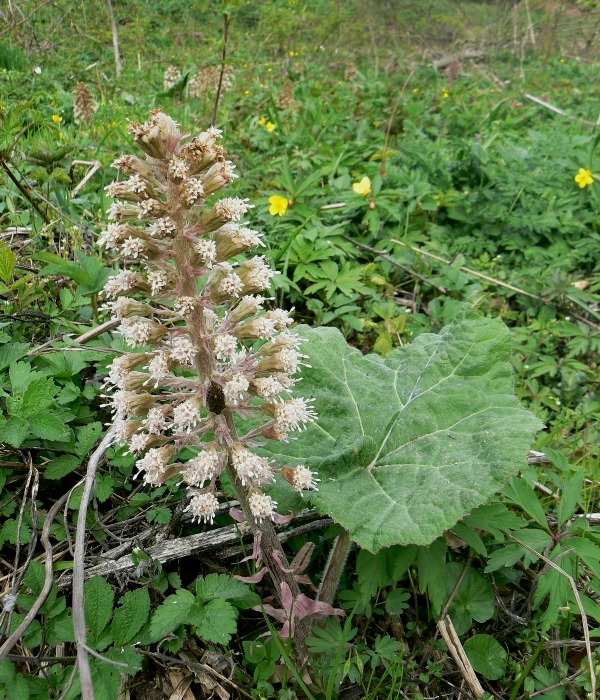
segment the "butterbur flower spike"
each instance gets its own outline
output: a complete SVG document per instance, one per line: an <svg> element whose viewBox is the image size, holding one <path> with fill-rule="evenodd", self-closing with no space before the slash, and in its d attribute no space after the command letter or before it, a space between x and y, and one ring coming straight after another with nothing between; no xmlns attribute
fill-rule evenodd
<svg viewBox="0 0 600 700"><path fill-rule="evenodd" d="M106 189L117 201L110 206L109 218L113 220L100 235L99 244L118 253L128 266L108 279L104 291L106 307L120 323L119 331L133 351L112 361L106 383L111 391L108 401L118 425L117 440L137 456L136 469L145 483L157 486L177 473L193 494L187 509L199 522L212 523L218 508L216 480L225 468L230 469L238 489L243 489L246 515L258 526L275 519L277 503L262 489L278 472L298 491L317 488L317 476L304 466L281 468L254 452L254 445L267 439L289 440L289 434L304 428L317 417L309 399L290 397L295 374L301 365L300 339L289 329L293 321L288 310L264 308L273 271L264 255L241 256L264 245L261 235L241 221L253 205L241 197L224 197L207 206L206 199L237 177L218 140L222 133L213 127L191 139L183 136L176 123L159 109L144 123L130 122L129 130L145 157L122 155L113 164L125 177ZM245 437L236 435L234 414L253 418L253 428ZM176 459L183 448L191 448L197 455L182 463Z"/></svg>

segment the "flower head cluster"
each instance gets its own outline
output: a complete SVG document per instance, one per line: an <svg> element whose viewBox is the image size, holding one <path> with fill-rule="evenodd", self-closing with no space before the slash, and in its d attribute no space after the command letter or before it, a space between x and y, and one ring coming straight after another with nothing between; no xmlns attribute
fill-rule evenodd
<svg viewBox="0 0 600 700"><path fill-rule="evenodd" d="M213 127L186 141L177 124L159 109L144 123L131 122L128 129L145 156L123 155L112 164L125 176L106 189L116 200L108 212L112 221L100 235L99 243L125 261L125 268L108 279L103 292L112 316L120 322L119 331L133 352L117 357L110 366L106 383L111 391L108 404L114 413L118 440L137 456L137 468L145 483L156 485L177 474L195 493L188 508L195 518L211 523L217 511L216 480L227 464L246 493L249 511L257 522L273 517L276 504L261 488L278 472L297 490L316 489L317 478L307 467L279 467L255 452L256 445L271 439L287 440L317 417L309 400L289 397L295 374L304 362L299 338L289 330L293 320L286 310L264 307L274 272L263 254L246 256L250 250L264 245L260 234L241 221L252 207L245 198L231 197L211 199L213 194L237 177L218 141L222 133ZM236 413L251 420L252 429L244 435L236 434L233 417ZM176 460L184 447L195 455L184 462Z"/></svg>

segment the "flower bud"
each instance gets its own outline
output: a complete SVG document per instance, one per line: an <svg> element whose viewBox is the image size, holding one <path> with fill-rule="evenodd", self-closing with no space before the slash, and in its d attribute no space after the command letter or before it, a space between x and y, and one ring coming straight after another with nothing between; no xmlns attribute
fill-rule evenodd
<svg viewBox="0 0 600 700"><path fill-rule="evenodd" d="M142 124L135 122L130 122L128 128L129 132L133 135L135 143L150 156L157 159L169 159L182 137L175 121L158 109L153 111L149 120Z"/></svg>
<svg viewBox="0 0 600 700"><path fill-rule="evenodd" d="M120 320L134 316L149 317L153 315L153 308L147 303L127 297L119 297L116 301L107 303L105 307L109 308L113 317Z"/></svg>
<svg viewBox="0 0 600 700"><path fill-rule="evenodd" d="M260 234L254 230L232 223L228 223L213 232L212 236L216 246L216 253L219 261L223 261L259 245L264 246Z"/></svg>

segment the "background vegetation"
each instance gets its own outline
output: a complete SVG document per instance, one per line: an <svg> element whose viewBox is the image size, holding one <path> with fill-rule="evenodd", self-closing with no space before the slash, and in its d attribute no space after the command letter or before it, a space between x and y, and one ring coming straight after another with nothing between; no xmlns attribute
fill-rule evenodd
<svg viewBox="0 0 600 700"><path fill-rule="evenodd" d="M277 302L307 325L336 325L352 346L382 355L459 317L473 303L481 315L503 318L511 329L517 394L546 425L535 446L542 454L492 502L478 509L429 547L393 547L376 554L352 551L337 600L349 616L328 621L309 641L314 656L309 685L281 662L281 642L258 636L269 631L264 616L250 609L269 590L236 582L228 574L243 573L238 535L162 562L151 554L162 540L203 531L182 517L178 484L148 490L132 477L134 457L113 449L99 471L93 508L89 511L88 565L133 553L132 566L87 580L85 599L91 646L105 658L93 660L97 698L168 696L187 685L196 696L371 698L470 697L435 625L442 611L448 612L489 698L584 698L591 689L589 662L582 641L588 627L596 665L600 612L598 413L600 170L598 163L600 11L593 0L347 2L284 0L268 3L213 4L127 0L113 3L121 63L116 66L108 4L22 1L3 5L0 35L0 413L0 527L3 604L0 629L6 638L18 627L42 589L44 549L51 548L56 576L50 595L15 647L0 650L0 694L12 699L77 698L70 591L71 546L81 486L67 496L85 471L85 460L108 420L101 396L103 371L123 342L108 329L90 338L83 334L108 319L97 294L119 261L98 252L93 241L106 222L107 198L103 189L117 174L109 165L117 154L131 151L126 119L143 119L159 104L192 133L216 122L241 176L229 193L252 199L251 226L264 231L269 255L281 274L276 277ZM292 554L313 541L316 572L338 530L309 513L287 538ZM86 82L98 110L76 115L73 92L78 83ZM172 616L173 595L193 606L195 624ZM180 74L165 88L164 71L173 65ZM227 67L218 100L215 93L222 65ZM225 511L216 524L235 531Z"/></svg>

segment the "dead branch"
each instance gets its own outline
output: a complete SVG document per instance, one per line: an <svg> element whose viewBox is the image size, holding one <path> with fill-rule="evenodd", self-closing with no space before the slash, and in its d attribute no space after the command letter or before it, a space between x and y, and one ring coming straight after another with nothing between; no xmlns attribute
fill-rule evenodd
<svg viewBox="0 0 600 700"><path fill-rule="evenodd" d="M94 693L89 662L84 605L84 555L86 535L86 523L87 509L95 479L96 470L106 451L113 441L115 432L114 424L108 431L98 447L91 456L89 460L77 520L72 585L72 597L73 621L81 686L81 692L82 700L94 700Z"/></svg>

